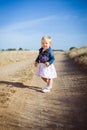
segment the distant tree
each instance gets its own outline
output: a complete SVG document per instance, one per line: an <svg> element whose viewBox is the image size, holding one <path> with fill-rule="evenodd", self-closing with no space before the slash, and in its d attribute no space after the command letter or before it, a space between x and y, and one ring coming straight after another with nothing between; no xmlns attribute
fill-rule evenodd
<svg viewBox="0 0 87 130"><path fill-rule="evenodd" d="M29 51L29 49L24 49L25 51Z"/></svg>
<svg viewBox="0 0 87 130"><path fill-rule="evenodd" d="M69 50L75 49L77 47L71 47Z"/></svg>
<svg viewBox="0 0 87 130"><path fill-rule="evenodd" d="M13 48L8 48L7 51L15 51L17 49Z"/></svg>
<svg viewBox="0 0 87 130"><path fill-rule="evenodd" d="M63 51L65 50L59 49L53 49L53 51Z"/></svg>
<svg viewBox="0 0 87 130"><path fill-rule="evenodd" d="M17 49L20 50L24 50L21 48Z"/></svg>
<svg viewBox="0 0 87 130"><path fill-rule="evenodd" d="M4 51L4 49L0 50L3 51Z"/></svg>

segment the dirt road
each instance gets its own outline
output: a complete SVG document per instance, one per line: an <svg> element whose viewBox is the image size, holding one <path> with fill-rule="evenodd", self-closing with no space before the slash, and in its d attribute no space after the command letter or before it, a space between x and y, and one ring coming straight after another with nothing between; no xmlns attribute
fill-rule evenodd
<svg viewBox="0 0 87 130"><path fill-rule="evenodd" d="M15 64L14 68L15 67L17 67L14 72L10 70L10 73L8 69L7 69L8 73L4 73L6 69L6 68L4 68L2 73L0 70L0 98L2 97L4 99L0 99L0 126L0 130L86 130L87 128L87 75L82 69L77 66L69 59L62 53L59 52L55 54L56 59L55 62L55 66L57 71L58 77L54 80L54 84L51 92L49 93L43 93L41 92L41 88L45 86L45 83L39 78L35 76L34 68L32 70L34 74L32 76L31 74L32 79L21 77L21 76L14 73L20 69L21 72L25 67L25 71L31 62L27 63L25 62L21 62L22 66L21 69L19 65ZM8 68L12 68L11 64ZM32 69L32 65L30 69L31 70Z"/></svg>

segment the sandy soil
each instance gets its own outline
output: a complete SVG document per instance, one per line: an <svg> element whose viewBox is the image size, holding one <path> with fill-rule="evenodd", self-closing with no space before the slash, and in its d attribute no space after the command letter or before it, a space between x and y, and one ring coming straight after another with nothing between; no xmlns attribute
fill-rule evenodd
<svg viewBox="0 0 87 130"><path fill-rule="evenodd" d="M36 69L33 65L34 58L28 61L23 61L16 63L11 64L7 66L0 68L0 130L86 130L87 128L87 77L87 73L84 73L86 72L82 70L82 68L75 65L72 60L68 59L64 53L57 52L55 55L56 59L55 62L55 66L57 71L58 77L54 80L54 84L51 92L49 93L43 93L41 92L41 88L45 86L45 84L40 78L36 77L35 72Z"/></svg>

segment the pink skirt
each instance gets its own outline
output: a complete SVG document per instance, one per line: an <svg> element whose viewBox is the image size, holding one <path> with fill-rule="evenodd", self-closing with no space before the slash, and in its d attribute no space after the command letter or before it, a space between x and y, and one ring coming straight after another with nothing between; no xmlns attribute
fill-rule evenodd
<svg viewBox="0 0 87 130"><path fill-rule="evenodd" d="M57 76L57 75L54 65L52 64L47 67L44 63L39 63L36 73L36 75L42 77L51 79L49 78L56 78Z"/></svg>

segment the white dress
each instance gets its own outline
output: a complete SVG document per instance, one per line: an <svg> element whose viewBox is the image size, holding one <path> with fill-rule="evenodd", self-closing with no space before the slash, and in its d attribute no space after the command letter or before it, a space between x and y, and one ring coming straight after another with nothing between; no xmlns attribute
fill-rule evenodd
<svg viewBox="0 0 87 130"><path fill-rule="evenodd" d="M57 75L54 65L52 64L47 67L44 63L39 63L36 73L36 75L42 77L51 79L49 78L56 78L57 76Z"/></svg>

